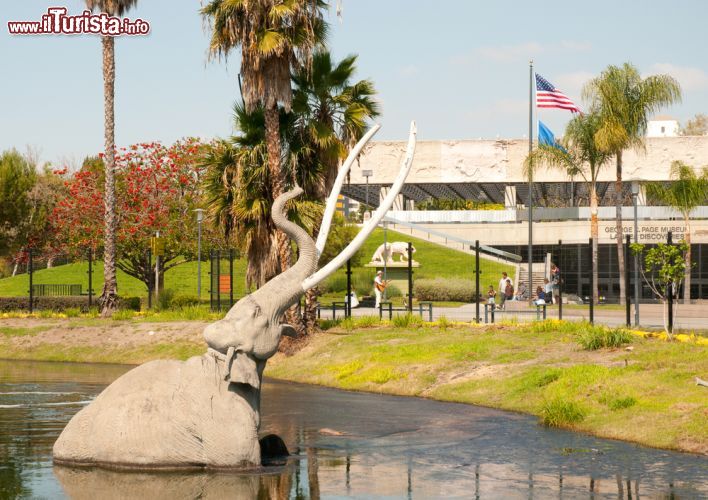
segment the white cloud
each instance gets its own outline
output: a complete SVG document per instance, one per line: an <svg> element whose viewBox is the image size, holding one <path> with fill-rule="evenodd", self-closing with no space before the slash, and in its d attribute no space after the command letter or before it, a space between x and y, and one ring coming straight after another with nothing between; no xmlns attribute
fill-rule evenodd
<svg viewBox="0 0 708 500"><path fill-rule="evenodd" d="M565 40L560 42L560 48L566 51L573 52L586 52L592 50L592 44L589 42L575 41L569 40Z"/></svg>
<svg viewBox="0 0 708 500"><path fill-rule="evenodd" d="M537 42L532 41L513 45L506 45L479 47L475 51L476 55L493 61L504 62L516 61L524 58L529 59L541 53L582 52L586 52L592 49L592 45L588 42L565 40L558 43L543 45Z"/></svg>
<svg viewBox="0 0 708 500"><path fill-rule="evenodd" d="M516 60L520 58L530 58L543 51L543 47L538 42L528 42L520 44L496 46L480 47L475 50L476 54L484 58L501 62L507 62Z"/></svg>
<svg viewBox="0 0 708 500"><path fill-rule="evenodd" d="M404 67L399 67L397 71L398 71L399 75L406 77L414 76L419 74L420 73L420 69L418 66L414 65L410 64L412 65L402 66Z"/></svg>
<svg viewBox="0 0 708 500"><path fill-rule="evenodd" d="M558 75L553 77L551 81L557 88L561 89L564 93L570 97L579 97L581 93L582 88L585 83L596 76L595 74L585 71L577 71Z"/></svg>
<svg viewBox="0 0 708 500"><path fill-rule="evenodd" d="M681 85L683 90L695 90L708 87L708 73L697 67L679 66L668 63L656 63L651 68L651 74L661 73L668 74L677 79Z"/></svg>
<svg viewBox="0 0 708 500"><path fill-rule="evenodd" d="M491 107L493 111L504 114L517 114L521 112L528 111L529 104L528 100L520 99L510 99L501 99L494 102Z"/></svg>

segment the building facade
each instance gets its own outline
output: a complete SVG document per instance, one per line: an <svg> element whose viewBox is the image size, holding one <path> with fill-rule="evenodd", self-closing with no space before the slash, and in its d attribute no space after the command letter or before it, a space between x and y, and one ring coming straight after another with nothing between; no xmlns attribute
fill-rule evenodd
<svg viewBox="0 0 708 500"><path fill-rule="evenodd" d="M564 246L556 258L565 269L567 286L579 295L589 294L588 261L585 254L590 236L590 216L587 184L583 178L571 178L563 171L540 169L534 174L535 183L529 188L523 166L528 150L528 140L481 140L477 141L422 141L417 144L412 170L393 210L389 214L390 218L470 241L478 240L483 244L516 253L526 261L528 257L528 202L530 190L534 199L533 248L534 262L558 251L558 241ZM700 207L693 212L688 228L679 213L666 207L652 206L640 186L647 182L671 182L670 171L672 161L679 160L698 169L708 164L708 137L648 137L644 150L624 152L623 161L623 233L634 239L634 199L631 188L632 180L640 187L637 195L637 239L640 243L653 244L665 241L670 231L673 241L680 241L686 232L690 230L694 260L692 298L708 298L708 207ZM350 183L343 188L344 195L361 202L367 199L374 208L393 182L405 150L404 142L378 142L369 147L352 170ZM615 164L609 163L601 170L598 181L599 202L600 291L610 299L619 292L616 250ZM505 210L467 211L414 211L416 203L431 199L462 199L505 205ZM365 178L360 173L368 170L370 175Z"/></svg>

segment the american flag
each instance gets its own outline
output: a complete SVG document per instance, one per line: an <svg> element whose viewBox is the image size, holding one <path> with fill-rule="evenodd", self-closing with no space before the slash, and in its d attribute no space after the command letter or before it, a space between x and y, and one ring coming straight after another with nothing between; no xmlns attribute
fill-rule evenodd
<svg viewBox="0 0 708 500"><path fill-rule="evenodd" d="M566 95L556 88L548 81L538 74L535 74L537 89L536 100L538 108L556 108L568 110L574 113L582 113L579 107L574 104Z"/></svg>

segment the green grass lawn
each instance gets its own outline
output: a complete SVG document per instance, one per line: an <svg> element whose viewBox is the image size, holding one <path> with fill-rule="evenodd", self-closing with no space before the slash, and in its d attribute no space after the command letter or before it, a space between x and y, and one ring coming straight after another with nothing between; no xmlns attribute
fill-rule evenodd
<svg viewBox="0 0 708 500"><path fill-rule="evenodd" d="M415 323L406 326L379 322L377 317L354 320L318 337L305 349L289 357L280 355L268 364L266 375L273 377L346 389L426 397L442 400L477 404L538 415L543 423L658 447L708 453L708 428L705 424L708 401L705 387L696 386L694 378L708 371L708 347L691 342L683 343L641 338L629 334L632 351L622 348L584 350L579 343L580 336L604 329L586 324L551 320L534 324L474 326L441 322L437 327Z"/></svg>
<svg viewBox="0 0 708 500"><path fill-rule="evenodd" d="M394 232L388 231L388 241L411 241L416 248L415 260L422 265L414 270L414 278L455 277L473 279L474 256ZM37 284L81 284L85 293L88 288L88 267L86 261L35 271L33 280ZM170 289L176 294L197 296L197 262L188 262L167 271L165 278L165 289ZM369 260L378 246L383 243L384 238L383 229L376 229L362 247L362 265L354 269L355 274L370 276L372 282L375 273L373 269L363 267ZM515 267L481 259L481 288L497 283L502 271L506 271L513 276ZM18 276L0 279L0 296L22 296L28 294L28 276L24 274ZM146 297L147 291L143 283L119 270L117 278L119 295ZM246 293L245 281L246 263L245 259L235 259L234 264L234 278L235 296L240 297ZM95 293L100 294L103 283L103 262L96 262L94 266L93 287ZM202 298L209 298L209 262L202 262ZM221 260L221 274L228 274L228 261ZM346 276L343 268L334 273L340 277Z"/></svg>

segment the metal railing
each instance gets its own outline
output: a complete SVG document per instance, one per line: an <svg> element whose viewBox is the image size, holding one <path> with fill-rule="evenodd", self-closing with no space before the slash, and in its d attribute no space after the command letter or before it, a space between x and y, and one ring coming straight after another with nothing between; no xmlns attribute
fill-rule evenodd
<svg viewBox="0 0 708 500"><path fill-rule="evenodd" d="M82 284L32 284L32 295L37 297L52 296L82 296Z"/></svg>
<svg viewBox="0 0 708 500"><path fill-rule="evenodd" d="M447 241L459 243L467 249L473 248L476 242L461 238L439 231L420 226L416 224L396 219L389 216L385 216L384 221L385 222L410 228L414 230L445 239ZM485 245L480 245L480 251L489 255L521 263L522 257L516 254ZM397 212L400 213L413 213L411 212Z"/></svg>
<svg viewBox="0 0 708 500"><path fill-rule="evenodd" d="M395 221L400 224L409 223L425 224L430 223L436 224L524 222L528 221L528 211L524 209L505 209L503 210L463 210L457 211L433 210L389 211L387 217L391 221ZM535 221L576 220L589 220L591 216L590 207L575 207L553 208L535 207L533 213ZM661 206L639 206L637 211L639 220L683 220L683 216L677 211L669 207ZM616 207L603 206L598 208L598 219L603 220L614 220L616 216ZM708 206L698 206L691 213L691 219L708 219ZM634 218L633 206L624 206L622 210L622 218L629 220Z"/></svg>

